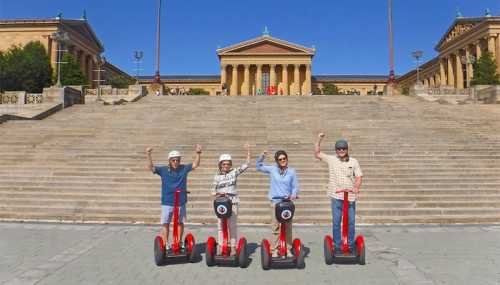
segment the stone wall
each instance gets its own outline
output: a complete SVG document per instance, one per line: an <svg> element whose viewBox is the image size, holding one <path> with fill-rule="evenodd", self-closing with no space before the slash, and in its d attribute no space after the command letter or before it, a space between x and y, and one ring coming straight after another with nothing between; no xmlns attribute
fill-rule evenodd
<svg viewBox="0 0 500 285"><path fill-rule="evenodd" d="M478 89L475 90L476 95L478 100L483 102L487 104L496 104L500 103L500 85L496 85L492 86L486 86L488 87L482 86L478 86Z"/></svg>

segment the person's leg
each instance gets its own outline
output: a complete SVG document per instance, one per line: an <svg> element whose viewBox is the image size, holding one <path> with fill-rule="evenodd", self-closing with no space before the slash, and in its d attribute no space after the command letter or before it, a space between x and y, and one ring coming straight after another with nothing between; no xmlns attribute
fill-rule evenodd
<svg viewBox="0 0 500 285"><path fill-rule="evenodd" d="M349 203L348 212L348 238L348 243L351 250L352 250L354 246L355 230L355 212L356 204L355 202L351 202Z"/></svg>
<svg viewBox="0 0 500 285"><path fill-rule="evenodd" d="M238 209L238 205L233 205L232 210L232 214L230 218L229 219L229 231L230 241L231 251L231 255L235 255L236 253L236 248L238 236L237 221Z"/></svg>
<svg viewBox="0 0 500 285"><path fill-rule="evenodd" d="M169 226L171 218L172 210L173 209L169 206L162 205L161 208L162 209L161 214L161 225L162 225L160 233L165 243L165 246L168 247L169 243Z"/></svg>
<svg viewBox="0 0 500 285"><path fill-rule="evenodd" d="M275 252L278 246L279 242L280 225L276 218L275 213L275 204L271 203L271 226L273 237L271 241L271 250Z"/></svg>
<svg viewBox="0 0 500 285"><path fill-rule="evenodd" d="M343 200L333 199L331 201L332 206L333 224L333 236L334 244L335 248L340 249L341 247L341 225Z"/></svg>

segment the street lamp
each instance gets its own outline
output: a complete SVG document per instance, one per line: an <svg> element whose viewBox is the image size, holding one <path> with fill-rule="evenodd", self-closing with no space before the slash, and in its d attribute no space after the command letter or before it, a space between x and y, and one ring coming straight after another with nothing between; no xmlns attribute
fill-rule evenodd
<svg viewBox="0 0 500 285"><path fill-rule="evenodd" d="M51 38L57 42L58 43L57 52L57 80L56 87L60 88L61 86L62 88L61 79L61 64L63 64L62 59L62 54L65 50L62 49L63 44L68 41L69 41L68 33L60 31L59 31L52 33Z"/></svg>
<svg viewBox="0 0 500 285"><path fill-rule="evenodd" d="M94 71L98 72L97 73L97 80L93 80L97 82L97 96L96 101L100 101L101 97L101 81L103 81L105 80L101 80L101 72L105 70L102 70L102 66L106 63L106 58L103 56L96 56L95 59L96 63L97 61L98 69Z"/></svg>
<svg viewBox="0 0 500 285"><path fill-rule="evenodd" d="M470 88L470 79L472 76L472 74L469 74L469 64L473 65L476 61L476 57L473 55L469 55L468 57L464 55L465 56L461 56L460 59L461 63L466 66L466 82L467 88Z"/></svg>
<svg viewBox="0 0 500 285"><path fill-rule="evenodd" d="M416 67L417 75L417 84L420 85L420 72L419 74L420 66L420 59L423 55L423 51L419 50L412 52L412 56L416 59L417 69Z"/></svg>
<svg viewBox="0 0 500 285"><path fill-rule="evenodd" d="M135 63L137 64L136 71L136 75L137 85L139 82L139 78L140 72L142 69L140 67L141 61L143 57L143 51L135 51L134 53Z"/></svg>

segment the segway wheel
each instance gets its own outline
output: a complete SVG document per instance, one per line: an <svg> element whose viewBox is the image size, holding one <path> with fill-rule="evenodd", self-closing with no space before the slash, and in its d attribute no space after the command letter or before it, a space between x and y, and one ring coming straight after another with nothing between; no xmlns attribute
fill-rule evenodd
<svg viewBox="0 0 500 285"><path fill-rule="evenodd" d="M270 245L268 240L264 239L263 239L261 243L261 265L263 270L269 270L271 265L271 258Z"/></svg>
<svg viewBox="0 0 500 285"><path fill-rule="evenodd" d="M304 269L305 267L305 252L303 246L298 238L293 241L294 251L294 253L296 257L296 267L299 269Z"/></svg>
<svg viewBox="0 0 500 285"><path fill-rule="evenodd" d="M214 237L209 237L206 244L206 251L205 258L207 266L211 267L215 265L215 258L214 258L216 251L216 247L217 245Z"/></svg>
<svg viewBox="0 0 500 285"><path fill-rule="evenodd" d="M155 264L158 266L165 264L166 260L166 255L165 248L163 240L160 236L157 236L154 241L154 250Z"/></svg>
<svg viewBox="0 0 500 285"><path fill-rule="evenodd" d="M331 237L327 235L324 239L324 254L325 262L328 266L329 265L333 264L334 258L333 252L334 250L333 245L333 241Z"/></svg>
<svg viewBox="0 0 500 285"><path fill-rule="evenodd" d="M185 244L188 258L188 261L192 263L196 262L197 256L196 245L195 240L192 234L190 233L188 234L187 234L185 238L184 243Z"/></svg>
<svg viewBox="0 0 500 285"><path fill-rule="evenodd" d="M366 264L365 257L365 250L366 246L367 245L363 244L359 253L358 254L358 260L360 265L364 265Z"/></svg>
<svg viewBox="0 0 500 285"><path fill-rule="evenodd" d="M249 263L249 258L247 245L247 241L245 238L241 238L239 242L239 250L238 261L240 268L244 268L248 267Z"/></svg>

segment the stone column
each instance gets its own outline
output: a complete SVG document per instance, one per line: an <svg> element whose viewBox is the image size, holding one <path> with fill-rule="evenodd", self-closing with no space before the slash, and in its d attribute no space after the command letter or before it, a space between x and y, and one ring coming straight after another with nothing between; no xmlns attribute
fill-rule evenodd
<svg viewBox="0 0 500 285"><path fill-rule="evenodd" d="M221 64L221 87L222 89L222 85L226 84L226 88L227 86L227 69L226 71L227 65L225 64Z"/></svg>
<svg viewBox="0 0 500 285"><path fill-rule="evenodd" d="M496 52L497 56L496 59L497 69L497 73L499 73L500 75L500 34L497 34L496 41Z"/></svg>
<svg viewBox="0 0 500 285"><path fill-rule="evenodd" d="M478 60L482 55L481 43L480 41L475 44L476 48L476 56Z"/></svg>
<svg viewBox="0 0 500 285"><path fill-rule="evenodd" d="M231 84L230 93L231 96L235 96L238 95L238 66L237 64L233 64L232 76L232 80Z"/></svg>
<svg viewBox="0 0 500 285"><path fill-rule="evenodd" d="M276 85L277 87L276 80L276 65L274 64L270 64L270 80L269 85L272 86L276 87L276 93L279 94L279 90L278 92Z"/></svg>
<svg viewBox="0 0 500 285"><path fill-rule="evenodd" d="M244 81L242 91L242 95L249 96L250 94L250 66L249 64L245 64L244 67Z"/></svg>
<svg viewBox="0 0 500 285"><path fill-rule="evenodd" d="M466 79L468 89L470 87L470 83L473 77L473 64L470 63L470 59L471 55L470 47L469 46L465 48L465 56L467 60L466 69Z"/></svg>
<svg viewBox="0 0 500 285"><path fill-rule="evenodd" d="M261 94L263 93L262 86L262 64L257 64L256 77L256 94L260 89Z"/></svg>
<svg viewBox="0 0 500 285"><path fill-rule="evenodd" d="M454 72L452 62L453 55L449 55L451 56L447 57L447 62L448 76L447 85L453 87L455 86Z"/></svg>
<svg viewBox="0 0 500 285"><path fill-rule="evenodd" d="M300 66L299 64L295 64L294 67L294 86L293 95L296 95L298 92L300 95Z"/></svg>
<svg viewBox="0 0 500 285"><path fill-rule="evenodd" d="M304 95L309 95L311 91L311 75L312 77L311 70L311 64L306 64L305 82L305 90Z"/></svg>
<svg viewBox="0 0 500 285"><path fill-rule="evenodd" d="M435 79L435 75L432 75L430 78L430 85L429 83L430 87L434 87L436 86Z"/></svg>
<svg viewBox="0 0 500 285"><path fill-rule="evenodd" d="M445 86L447 84L446 77L445 66L444 59L440 58L440 86Z"/></svg>
<svg viewBox="0 0 500 285"><path fill-rule="evenodd" d="M489 37L488 38L488 50L493 56L494 57L496 58L496 52L495 41L495 37L491 36Z"/></svg>
<svg viewBox="0 0 500 285"><path fill-rule="evenodd" d="M464 89L464 88L463 67L460 56L460 51L457 51L456 56L455 54L456 68L456 88L459 89Z"/></svg>
<svg viewBox="0 0 500 285"><path fill-rule="evenodd" d="M283 95L290 95L289 91L288 76L288 64L283 64L282 67L282 71L283 89Z"/></svg>

